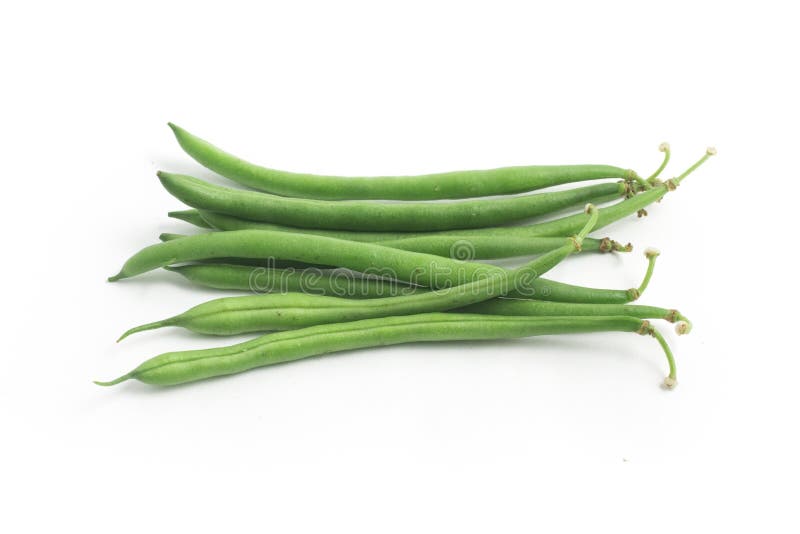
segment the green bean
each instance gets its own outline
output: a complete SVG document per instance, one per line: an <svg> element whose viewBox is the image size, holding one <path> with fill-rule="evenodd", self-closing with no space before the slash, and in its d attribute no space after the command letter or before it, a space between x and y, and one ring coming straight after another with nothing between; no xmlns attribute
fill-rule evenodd
<svg viewBox="0 0 800 534"><path fill-rule="evenodd" d="M559 317L513 317L444 313L430 313L416 315L377 318L351 322L319 325L285 332L270 333L246 342L226 347L165 353L146 361L131 371L111 381L95 383L102 386L110 386L132 379L153 385L168 386L237 373L260 367L341 351L416 342L504 339L545 335L622 331L654 336L663 348L670 370L663 384L670 388L676 385L676 367L671 351L663 338L648 321L625 316Z"/></svg>
<svg viewBox="0 0 800 534"><path fill-rule="evenodd" d="M387 247L447 257L462 260L489 259L498 259L541 254L559 246L564 240L560 237L545 237L525 238L514 236L507 238L487 236L476 236L468 238L462 238L446 236L423 236L389 241L380 241L376 243ZM608 238L599 239L585 238L582 245L582 250L604 252L616 251L629 252L633 246L629 244L624 246ZM163 233L158 237L163 242L188 236L181 234ZM232 259L228 263L251 265L260 260Z"/></svg>
<svg viewBox="0 0 800 534"><path fill-rule="evenodd" d="M274 293L297 292L351 298L372 298L426 292L427 288L407 285L396 279L372 276L365 277L346 269L325 270L311 269L300 271L293 269L254 268L238 265L196 263L164 268L181 275L193 283L203 286L218 289L246 291L256 293ZM608 304L624 304L640 298L643 287L625 290L599 289L570 285L540 278L534 281L534 297L538 300L562 302ZM470 271L474 277L484 274L481 270ZM655 261L655 256L650 261L648 272L652 271ZM455 276L452 282L445 282L445 286L449 283L457 283ZM523 295L512 295L517 298L527 298ZM444 271L450 267L443 266Z"/></svg>
<svg viewBox="0 0 800 534"><path fill-rule="evenodd" d="M119 273L108 280L114 281L144 273L160 267L214 258L271 258L342 267L366 274L396 279L416 285L438 288L460 285L482 274L487 275L505 270L497 266L461 261L432 255L400 250L369 243L354 242L306 234L294 234L255 230L215 232L191 236L146 247L128 260ZM533 295L540 299L567 302L626 303L639 297L636 290L613 290L586 288L538 278L533 283Z"/></svg>
<svg viewBox="0 0 800 534"><path fill-rule="evenodd" d="M360 319L441 311L464 306L506 294L513 289L520 293L531 289L530 281L548 271L572 253L581 250L582 242L597 221L598 209L590 204L586 209L590 217L586 225L575 237L561 240L562 245L512 272L498 271L480 280L433 292L361 301L296 294L267 295L218 299L197 306L177 316L130 329L121 336L120 340L133 333L168 326L182 326L196 332L221 335L290 328L330 322L346 322Z"/></svg>
<svg viewBox="0 0 800 534"><path fill-rule="evenodd" d="M352 298L372 298L424 292L429 289L416 286L408 286L395 279L369 277L363 278L349 270L340 269L325 271L310 269L304 271L258 268L239 265L207 264L199 263L164 268L181 275L193 283L206 287L217 289L245 291L257 293L288 292L298 292ZM576 286L539 278L534 283L535 299L560 302L622 304L635 300L641 295L636 287L626 290L598 289ZM526 298L521 295L513 295L517 298Z"/></svg>
<svg viewBox="0 0 800 534"><path fill-rule="evenodd" d="M562 191L529 195L521 197L473 200L441 203L385 203L365 201L324 201L281 197L265 193L232 189L212 184L189 176L158 172L161 183L172 195L191 207L223 213L253 220L307 228L386 231L428 231L484 227L523 220L591 202L599 204L627 194L629 187L625 182L599 184Z"/></svg>
<svg viewBox="0 0 800 534"><path fill-rule="evenodd" d="M209 223L205 221L198 211L193 209L174 211L168 213L168 217L181 220L202 228L211 229L212 227Z"/></svg>
<svg viewBox="0 0 800 534"><path fill-rule="evenodd" d="M689 333L683 328L691 323L677 310L651 306L604 304L581 304L497 298L461 307L453 307L453 301L440 298L457 289L463 293L477 294L477 290L458 286L451 289L422 296L381 298L365 301L353 301L345 298L293 293L221 298L205 302L177 315L129 329L118 340L118 342L135 333L167 327L181 327L196 333L224 336L255 332L289 330L316 325L414 313L452 310L456 313L467 313L510 316L627 316L642 319L662 319L675 324L678 334ZM440 301L435 304L433 295Z"/></svg>
<svg viewBox="0 0 800 534"><path fill-rule="evenodd" d="M325 176L287 172L257 166L227 153L173 124L169 123L180 145L188 155L207 168L223 176L247 186L281 196L328 200L371 199L420 200L452 199L501 195L520 193L566 183L608 178L622 178L630 180L641 180L634 171L606 165L524 166L510 167L486 170L450 172L416 176L353 177Z"/></svg>

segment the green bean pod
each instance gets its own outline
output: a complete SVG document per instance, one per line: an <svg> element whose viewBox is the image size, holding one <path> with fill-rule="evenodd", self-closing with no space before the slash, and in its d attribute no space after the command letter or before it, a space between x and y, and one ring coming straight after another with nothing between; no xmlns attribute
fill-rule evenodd
<svg viewBox="0 0 800 534"><path fill-rule="evenodd" d="M477 237L515 237L522 238L563 236L575 231L586 218L581 214L571 215L540 223L515 226L506 226L444 231L416 232L387 232L332 230L295 227L249 220L205 210L197 210L203 219L215 229L224 231L243 230L263 230L310 234L347 240L376 243L384 241L403 240L413 238L436 236L453 237L457 239ZM636 196L605 207L603 216L598 223L598 229L609 225L625 217L636 213L643 208L659 200L666 194L666 190L659 185L646 193L640 193Z"/></svg>
<svg viewBox="0 0 800 534"><path fill-rule="evenodd" d="M646 321L626 316L556 317L514 317L443 313L430 313L416 315L385 317L351 322L319 325L290 331L267 334L246 342L226 347L165 353L146 361L130 372L114 380L95 383L106 387L131 379L154 385L167 386L238 373L260 367L336 352L415 342L434 342L464 340L487 340L548 335L620 331L652 335L659 341L666 355L670 370L664 384L672 388L676 382L676 370L673 356L662 336Z"/></svg>
<svg viewBox="0 0 800 534"><path fill-rule="evenodd" d="M613 166L603 165L529 166L519 166L484 170L462 171L413 176L354 177L326 176L279 171L255 165L229 154L169 122L179 144L188 155L205 167L240 184L280 196L327 200L383 199L388 200L424 200L453 199L514 194L567 183L609 178L636 179L637 175L634 171Z"/></svg>
<svg viewBox="0 0 800 534"><path fill-rule="evenodd" d="M197 333L223 336L257 332L289 330L317 325L404 314L451 310L456 313L464 313L511 316L627 316L642 319L661 319L678 324L677 330L679 334L689 333L682 324L691 325L677 310L651 306L633 305L582 304L496 298L453 309L454 298L448 301L440 291L434 300L429 292L425 298L416 297L382 298L365 301L296 293L220 298L200 304L176 316L132 328L125 332L118 341L135 333L166 327L180 327ZM463 298L465 293L474 295L478 292L458 285L462 294L458 298Z"/></svg>
<svg viewBox="0 0 800 534"><path fill-rule="evenodd" d="M604 183L567 190L509 198L475 200L439 203L385 203L365 201L326 201L281 197L265 193L233 189L212 184L189 176L160 172L158 176L166 190L189 206L258 221L308 228L385 231L427 231L485 227L518 221L589 203L599 204L626 195L629 189L626 183Z"/></svg>
<svg viewBox="0 0 800 534"><path fill-rule="evenodd" d="M256 230L243 230L226 232L214 232L191 236L146 247L129 259L118 274L108 279L114 281L144 273L160 267L214 258L271 258L342 267L366 274L392 278L409 283L438 289L458 285L505 270L496 266L456 260L433 255L394 249L370 243L362 243L306 234L294 234ZM538 278L533 283L532 294L524 296L567 302L626 303L638 297L633 291L586 288Z"/></svg>
<svg viewBox="0 0 800 534"><path fill-rule="evenodd" d="M398 249L418 252L468 261L478 259L499 259L541 254L558 247L564 240L560 237L548 237L526 238L513 236L508 238L485 236L477 236L466 238L443 236L423 236L387 241L380 241L376 244ZM599 239L585 238L582 244L582 250L599 252L620 251L629 252L633 247L629 244L625 246L608 238ZM252 265L260 260L230 258L224 263ZM158 237L162 241L168 241L188 236L183 234L163 233Z"/></svg>

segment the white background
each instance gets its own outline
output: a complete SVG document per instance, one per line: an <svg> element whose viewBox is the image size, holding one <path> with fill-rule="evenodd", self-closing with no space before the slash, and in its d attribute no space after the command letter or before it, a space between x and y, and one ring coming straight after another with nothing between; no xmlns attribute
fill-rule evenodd
<svg viewBox="0 0 800 534"><path fill-rule="evenodd" d="M786 2L328 2L116 3L22 2L6 9L0 22L3 261L0 474L3 531L79 528L85 532L165 531L388 532L424 531L658 532L707 529L796 531L798 456L798 358L795 333L798 109L796 17ZM675 152L667 176L677 174L713 143L720 153L641 220L629 218L601 232L637 245L634 255L577 257L553 271L553 279L622 289L639 283L646 245L661 248L662 256L644 303L680 308L696 322L692 336L669 336L678 360L680 384L673 393L659 389L666 365L654 341L627 334L556 337L502 343L409 346L342 354L172 389L157 389L133 382L105 390L90 381L117 376L159 352L228 343L175 330L146 333L115 345L119 332L219 295L158 272L112 285L104 281L128 256L166 231L192 231L165 214L181 205L159 187L157 168L211 177L181 152L165 124L169 120L258 163L289 170L355 175L415 173L533 163L610 163L649 172L660 162L659 142L670 141Z"/></svg>

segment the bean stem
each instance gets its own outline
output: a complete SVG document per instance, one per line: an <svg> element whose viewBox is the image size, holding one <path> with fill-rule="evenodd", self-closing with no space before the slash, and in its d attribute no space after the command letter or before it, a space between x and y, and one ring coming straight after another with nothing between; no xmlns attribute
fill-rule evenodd
<svg viewBox="0 0 800 534"><path fill-rule="evenodd" d="M657 185L656 181L658 177L666 167L670 159L671 155L671 151L669 143L663 142L659 147L659 151L663 152L664 156L663 160L661 164L656 170L647 180L647 182L653 185Z"/></svg>

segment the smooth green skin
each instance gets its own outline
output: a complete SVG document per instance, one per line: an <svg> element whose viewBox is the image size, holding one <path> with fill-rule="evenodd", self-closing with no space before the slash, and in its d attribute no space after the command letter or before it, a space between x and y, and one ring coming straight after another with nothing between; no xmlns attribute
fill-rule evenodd
<svg viewBox="0 0 800 534"><path fill-rule="evenodd" d="M444 236L457 239L471 237L517 237L521 238L540 237L564 237L563 235L537 234L537 228L541 223L532 225L491 227L476 229L466 229L447 231L415 232L382 232L314 229L294 227L248 220L205 210L196 210L204 221L215 229L225 231L254 229L310 234L362 242L371 242L375 243L421 237ZM608 210L616 205L602 208Z"/></svg>
<svg viewBox="0 0 800 534"><path fill-rule="evenodd" d="M559 317L515 317L442 313L430 313L415 315L376 318L344 323L326 324L284 332L271 333L249 341L231 346L208 349L165 353L146 361L130 372L112 381L97 383L106 387L131 379L155 385L168 386L237 373L256 368L335 352L415 342L504 339L546 335L617 331L622 332L639 332L654 335L665 350L670 367L670 377L674 382L676 373L673 358L666 343L647 321L625 316Z"/></svg>
<svg viewBox="0 0 800 534"><path fill-rule="evenodd" d="M488 236L476 236L468 238L461 238L445 236L423 236L389 241L380 241L376 243L387 247L447 257L462 260L489 259L498 259L541 254L556 248L563 243L563 238L553 237L526 238L518 237L501 238ZM618 243L607 238L601 239L585 238L582 244L582 251L630 251ZM183 234L163 233L158 237L162 241L168 241L188 236ZM226 263L252 265L254 260L230 258Z"/></svg>
<svg viewBox="0 0 800 534"><path fill-rule="evenodd" d="M178 142L185 152L204 167L241 184L276 195L323 200L367 200L371 199L420 200L454 199L514 194L567 183L609 178L631 179L637 175L634 171L606 165L524 166L509 167L486 170L461 171L412 176L347 177L295 173L271 169L255 165L227 153L169 122Z"/></svg>
<svg viewBox="0 0 800 534"><path fill-rule="evenodd" d="M559 242L563 242L563 238L555 237L526 238L518 237L501 238L489 236L476 236L465 238L442 236L424 236L404 239L377 242L381 245L402 250L412 251L441 256L462 260L489 259L498 259L541 254L558 246ZM582 251L609 251L614 244L609 240L593 239L589 238L583 240Z"/></svg>
<svg viewBox="0 0 800 534"><path fill-rule="evenodd" d="M258 192L233 189L216 185L185 175L159 172L158 176L166 190L186 204L195 208L217 212L252 220L306 228L383 231L424 231L478 228L514 222L589 203L603 203L625 194L628 189L625 183L605 183L561 191L508 198L474 200L439 203L386 203L367 201L330 201L289 198Z"/></svg>
<svg viewBox="0 0 800 534"><path fill-rule="evenodd" d="M571 254L581 250L581 242L597 219L596 208L592 207L594 215L576 238L562 240L561 246L511 272L499 271L485 278L469 283L431 292L361 301L299 294L277 294L217 299L197 306L177 316L130 329L120 337L120 341L132 333L168 326L182 326L195 332L222 335L268 330L278 330L331 322L346 322L368 318L415 314L448 310L484 301L506 294L513 289L524 291L531 286L531 281L554 267Z"/></svg>
<svg viewBox="0 0 800 534"><path fill-rule="evenodd" d="M220 263L232 265L242 265L254 267L261 267L269 269L307 269L311 268L320 269L331 269L331 266L321 265L315 265L288 260L276 260L273 258L263 258L259 259L249 258L215 258L204 261L207 263ZM158 236L161 242L171 241L187 237L185 234L167 233L163 233Z"/></svg>
<svg viewBox="0 0 800 534"><path fill-rule="evenodd" d="M342 267L366 274L389 277L413 284L440 289L465 283L482 275L486 276L507 270L497 266L456 260L433 255L395 249L374 244L349 241L307 234L296 234L257 230L241 230L195 235L146 247L130 258L118 274L108 279L114 281L134 276L165 266L214 258L273 258ZM587 288L537 278L533 283L533 294L523 296L565 302L587 302L621 304L635 300L636 296L630 291ZM585 218L582 227L589 221Z"/></svg>
<svg viewBox="0 0 800 534"><path fill-rule="evenodd" d="M526 237L546 236L561 237L575 234L586 223L586 214L580 214L564 217L547 222L530 225L494 228L468 229L453 231L431 232L395 232L391 233L373 232L352 232L294 228L275 224L270 225L199 209L202 218L215 228L225 230L263 229L267 230L314 234L358 241L378 241L390 239L400 239L425 235L456 235L462 237L468 237L478 235L494 235ZM669 191L674 189L690 174L704 163L715 152L709 149L704 156L678 177L659 183L656 178L668 161L670 152L666 150L663 164L650 179L652 188L611 206L604 207L595 229L599 229L633 214L655 202L660 201Z"/></svg>
<svg viewBox="0 0 800 534"><path fill-rule="evenodd" d="M191 264L164 268L181 275L196 284L217 289L246 291L258 293L278 293L295 292L315 295L338 296L350 298L374 298L403 295L430 291L426 288L411 286L397 280L370 278L366 278L347 270L342 269L321 271L315 269L303 271L292 269L253 268L248 266L215 264Z"/></svg>

